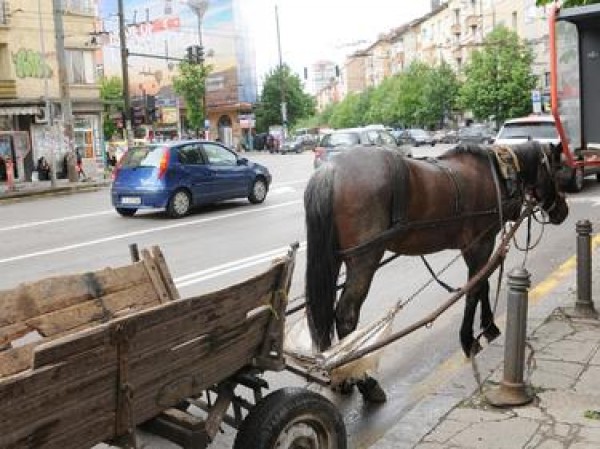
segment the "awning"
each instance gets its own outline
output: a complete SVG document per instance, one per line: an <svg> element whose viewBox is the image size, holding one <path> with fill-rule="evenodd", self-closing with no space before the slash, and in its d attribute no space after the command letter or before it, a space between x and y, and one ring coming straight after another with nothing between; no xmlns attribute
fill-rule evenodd
<svg viewBox="0 0 600 449"><path fill-rule="evenodd" d="M13 115L41 115L43 110L38 106L12 106L10 107L0 107L0 116Z"/></svg>

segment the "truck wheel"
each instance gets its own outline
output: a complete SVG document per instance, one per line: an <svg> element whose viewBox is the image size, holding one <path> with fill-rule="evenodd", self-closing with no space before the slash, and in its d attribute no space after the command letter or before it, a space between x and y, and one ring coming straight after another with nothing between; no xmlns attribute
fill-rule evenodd
<svg viewBox="0 0 600 449"><path fill-rule="evenodd" d="M256 178L252 186L251 191L248 197L249 201L254 204L262 203L266 198L268 190L267 184L266 184L265 180L261 178Z"/></svg>
<svg viewBox="0 0 600 449"><path fill-rule="evenodd" d="M179 218L183 217L189 213L191 206L191 199L190 195L187 191L183 190L177 190L171 197L168 203L167 208L167 214L172 218Z"/></svg>
<svg viewBox="0 0 600 449"><path fill-rule="evenodd" d="M585 176L583 167L581 167L573 170L569 186L572 192L581 192L583 188L584 184L584 180Z"/></svg>
<svg viewBox="0 0 600 449"><path fill-rule="evenodd" d="M322 449L347 449L347 440L345 426L338 410L330 401L321 395L302 388L287 387L276 391L268 395L253 408L243 422L236 436L234 449L297 449L301 448Z"/></svg>

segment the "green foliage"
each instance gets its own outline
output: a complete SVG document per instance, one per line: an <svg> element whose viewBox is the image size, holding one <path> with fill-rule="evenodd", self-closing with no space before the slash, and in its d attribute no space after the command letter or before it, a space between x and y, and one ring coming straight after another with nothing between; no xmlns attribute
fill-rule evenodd
<svg viewBox="0 0 600 449"><path fill-rule="evenodd" d="M123 84L121 78L115 76L108 78L102 78L100 85L100 97L103 103L103 134L105 140L110 140L117 131L117 127L114 121L111 117L112 114L123 110Z"/></svg>
<svg viewBox="0 0 600 449"><path fill-rule="evenodd" d="M194 129L198 133L199 130L204 129L204 120L205 116L204 105L205 85L206 79L212 68L210 65L195 64L191 64L187 62L183 62L178 65L179 74L173 80L173 87L176 93L180 95L184 98L186 106L186 117L190 127Z"/></svg>
<svg viewBox="0 0 600 449"><path fill-rule="evenodd" d="M485 38L482 50L473 52L470 60L465 69L465 80L460 91L460 102L463 107L472 111L477 120L486 120L493 116L498 126L506 119L527 114L531 111L530 92L536 85L536 77L530 73L533 56L530 49L520 43L518 35L502 26L496 28Z"/></svg>
<svg viewBox="0 0 600 449"><path fill-rule="evenodd" d="M563 0L562 5L563 8L593 4L600 3L600 0ZM541 6L549 4L554 3L555 0L536 0L536 5Z"/></svg>
<svg viewBox="0 0 600 449"><path fill-rule="evenodd" d="M285 94L285 99L287 106L287 125L290 129L295 127L299 120L310 117L314 114L315 108L315 101L311 96L303 92L302 84L298 75L291 73L290 69L286 64L270 71L266 76L260 97L260 101L255 111L257 131L262 132L267 131L270 125L282 125L281 103L282 97L282 87Z"/></svg>

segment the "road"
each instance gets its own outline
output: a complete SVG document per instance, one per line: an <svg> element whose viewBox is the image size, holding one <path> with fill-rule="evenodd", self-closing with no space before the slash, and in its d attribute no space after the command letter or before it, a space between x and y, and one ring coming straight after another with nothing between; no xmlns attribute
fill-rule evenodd
<svg viewBox="0 0 600 449"><path fill-rule="evenodd" d="M129 263L129 244L136 243L141 248L159 245L164 253L176 283L183 297L204 293L240 281L262 270L272 258L285 252L291 243L305 241L302 199L305 185L312 172L312 154L269 155L249 153L249 157L268 166L272 172L274 181L266 203L254 206L243 200L200 209L184 219L172 221L160 213L142 212L131 218L120 217L111 208L107 190L0 205L0 289L12 288L19 283L53 275L88 271ZM458 331L463 306L457 305L440 317L431 328L420 330L382 351L380 367L376 374L389 396L388 404L378 407L365 406L359 396L337 397L326 391L320 391L335 402L343 412L352 448L366 448L376 440L421 398L434 388L458 366L468 363L459 351ZM572 213L561 227L533 225L532 232L535 239L543 231L542 242L527 257L526 266L531 273L534 286L575 252L575 222L584 217L594 221L600 201L600 186L590 177L584 191L569 198ZM407 298L430 278L420 258L401 258L379 270L362 311L361 324L370 322L380 317L400 299ZM433 283L400 313L394 323L396 330L426 315L448 297L448 293ZM303 290L304 250L301 245L292 285L291 298L300 297ZM450 266L442 277L449 284L458 286L464 283L467 273L461 260ZM303 380L289 373L267 375L272 389L288 385L305 385ZM458 253L448 251L427 257L436 271L449 263ZM234 432L226 428L211 448L220 449L231 447ZM506 265L506 271L522 263L525 254L511 249ZM167 448L176 446L144 434L142 438L150 448ZM415 156L437 155L444 147L415 148ZM504 296L501 292L497 314L503 313ZM520 232L517 239L523 243L526 237Z"/></svg>

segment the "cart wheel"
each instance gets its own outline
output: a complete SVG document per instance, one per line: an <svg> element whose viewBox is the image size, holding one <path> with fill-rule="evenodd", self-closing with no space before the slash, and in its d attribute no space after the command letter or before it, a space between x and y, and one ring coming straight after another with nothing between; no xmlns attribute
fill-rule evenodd
<svg viewBox="0 0 600 449"><path fill-rule="evenodd" d="M276 391L270 394L252 408L242 424L236 436L234 449L347 449L347 442L345 427L341 415L335 406L326 398L314 392L301 388L294 388L288 387Z"/></svg>

